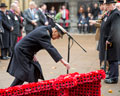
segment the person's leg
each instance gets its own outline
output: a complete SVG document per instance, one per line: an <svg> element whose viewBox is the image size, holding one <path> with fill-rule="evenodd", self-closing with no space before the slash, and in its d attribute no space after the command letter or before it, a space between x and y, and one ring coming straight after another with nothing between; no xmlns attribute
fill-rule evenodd
<svg viewBox="0 0 120 96"><path fill-rule="evenodd" d="M119 70L118 65L118 61L111 61L109 67L110 67L109 72L109 78L113 79L114 81L114 79L117 80L118 80Z"/></svg>
<svg viewBox="0 0 120 96"><path fill-rule="evenodd" d="M78 24L78 28L80 34L81 32L81 24Z"/></svg>
<svg viewBox="0 0 120 96"><path fill-rule="evenodd" d="M8 57L10 58L12 55L12 51L11 47L9 47L8 52Z"/></svg>
<svg viewBox="0 0 120 96"><path fill-rule="evenodd" d="M118 61L109 61L109 69L108 73L109 71L108 75L109 73L109 78L107 79L105 79L105 83L109 83L109 84L113 83L117 83L118 81L119 72Z"/></svg>
<svg viewBox="0 0 120 96"><path fill-rule="evenodd" d="M26 35L30 33L32 30L30 31L31 30L26 30Z"/></svg>
<svg viewBox="0 0 120 96"><path fill-rule="evenodd" d="M7 57L7 49L6 48L2 48L1 51L1 59L5 60L9 59Z"/></svg>
<svg viewBox="0 0 120 96"><path fill-rule="evenodd" d="M12 40L11 51L13 55L14 48L17 42L17 35L13 34L12 36Z"/></svg>
<svg viewBox="0 0 120 96"><path fill-rule="evenodd" d="M8 55L8 48L5 48L5 57L9 56Z"/></svg>
<svg viewBox="0 0 120 96"><path fill-rule="evenodd" d="M81 32L84 33L84 25L82 23L81 28Z"/></svg>
<svg viewBox="0 0 120 96"><path fill-rule="evenodd" d="M88 25L86 24L85 23L84 30L86 34L88 32L87 28L88 30Z"/></svg>
<svg viewBox="0 0 120 96"><path fill-rule="evenodd" d="M5 48L1 48L1 57L5 57Z"/></svg>
<svg viewBox="0 0 120 96"><path fill-rule="evenodd" d="M10 86L10 87L18 85L21 85L25 82L21 80L20 80L16 78L15 78L11 85Z"/></svg>

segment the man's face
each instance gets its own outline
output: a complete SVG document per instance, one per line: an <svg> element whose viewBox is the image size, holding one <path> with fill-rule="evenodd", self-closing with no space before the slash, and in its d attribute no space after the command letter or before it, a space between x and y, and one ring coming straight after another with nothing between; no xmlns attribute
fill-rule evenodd
<svg viewBox="0 0 120 96"><path fill-rule="evenodd" d="M116 3L116 7L120 12L120 3Z"/></svg>
<svg viewBox="0 0 120 96"><path fill-rule="evenodd" d="M60 34L58 32L55 28L53 28L52 33L52 38L53 40L58 39L60 38Z"/></svg>
<svg viewBox="0 0 120 96"><path fill-rule="evenodd" d="M29 7L31 8L29 9L34 9L35 7L34 3L33 5L32 3Z"/></svg>
<svg viewBox="0 0 120 96"><path fill-rule="evenodd" d="M100 10L103 11L104 9L104 4L100 4Z"/></svg>
<svg viewBox="0 0 120 96"><path fill-rule="evenodd" d="M46 11L47 7L45 4L42 9L45 11Z"/></svg>
<svg viewBox="0 0 120 96"><path fill-rule="evenodd" d="M0 8L2 12L5 12L6 11L6 7L2 7Z"/></svg>
<svg viewBox="0 0 120 96"><path fill-rule="evenodd" d="M98 7L97 3L95 3L94 6L96 9Z"/></svg>
<svg viewBox="0 0 120 96"><path fill-rule="evenodd" d="M110 3L111 4L106 4L107 11L112 11L114 8L115 7L114 4Z"/></svg>

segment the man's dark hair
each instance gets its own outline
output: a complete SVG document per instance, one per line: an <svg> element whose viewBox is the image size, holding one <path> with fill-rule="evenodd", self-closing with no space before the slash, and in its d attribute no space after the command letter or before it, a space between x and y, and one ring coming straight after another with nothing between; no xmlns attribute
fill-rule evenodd
<svg viewBox="0 0 120 96"><path fill-rule="evenodd" d="M44 6L45 5L47 5L45 3L41 3L39 6L40 8Z"/></svg>

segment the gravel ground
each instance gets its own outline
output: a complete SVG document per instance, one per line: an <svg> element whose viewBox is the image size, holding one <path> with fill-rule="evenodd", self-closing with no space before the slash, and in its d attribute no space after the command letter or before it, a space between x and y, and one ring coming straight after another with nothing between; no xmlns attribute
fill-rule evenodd
<svg viewBox="0 0 120 96"><path fill-rule="evenodd" d="M87 35L89 34L82 35L84 34L79 35L75 34L77 35L73 35L73 36L77 42L78 41L87 51L87 53L86 53L80 48L79 47L76 43L74 43L71 49L70 60L71 69L69 71L70 73L77 72L81 73L85 73L97 70L99 70L99 65L98 52L96 51L96 47L97 43L94 38L94 35L92 34ZM64 66L60 63L55 63L53 60L45 50L43 50L37 53L37 58L41 65L43 70L43 74L44 74L46 80L50 79L55 78L62 74L66 74L66 70ZM0 65L0 88L4 88L9 87L14 78L7 73L6 71L9 61L10 60L1 60ZM118 84L105 84L102 79L102 81L101 86L102 84L101 92L102 90L101 95L104 96L120 96L120 79ZM52 41L53 45L56 47L63 57L63 58L67 60L67 49L68 39L65 35L63 39L55 40L57 41ZM109 93L108 90L112 89L112 93Z"/></svg>

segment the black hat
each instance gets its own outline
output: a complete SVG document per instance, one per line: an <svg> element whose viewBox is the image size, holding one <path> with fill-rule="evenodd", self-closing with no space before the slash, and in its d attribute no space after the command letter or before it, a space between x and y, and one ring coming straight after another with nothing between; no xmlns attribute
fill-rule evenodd
<svg viewBox="0 0 120 96"><path fill-rule="evenodd" d="M102 4L105 2L103 0L99 0L99 3Z"/></svg>
<svg viewBox="0 0 120 96"><path fill-rule="evenodd" d="M2 7L7 7L7 5L5 3L1 3L0 5L0 9Z"/></svg>
<svg viewBox="0 0 120 96"><path fill-rule="evenodd" d="M58 31L60 34L61 38L64 37L62 36L68 32L62 27L62 26L57 23L55 23L55 27Z"/></svg>
<svg viewBox="0 0 120 96"><path fill-rule="evenodd" d="M117 2L113 0L104 0L105 5L106 4L115 3Z"/></svg>

